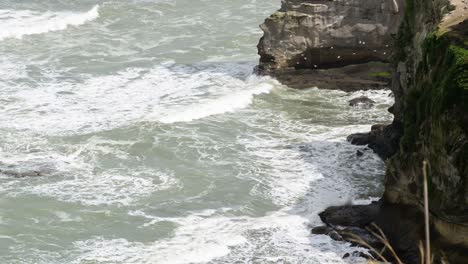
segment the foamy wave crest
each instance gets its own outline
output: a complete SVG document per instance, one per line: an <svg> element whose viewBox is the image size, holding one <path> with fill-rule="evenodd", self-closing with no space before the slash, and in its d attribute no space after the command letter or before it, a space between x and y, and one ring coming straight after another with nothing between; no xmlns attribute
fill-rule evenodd
<svg viewBox="0 0 468 264"><path fill-rule="evenodd" d="M273 89L273 84L261 82L262 79L252 75L247 81L253 88L237 92L214 99L207 100L203 103L191 105L180 109L177 109L163 117L159 118L159 122L166 123L187 122L203 118L214 115L232 112L249 106L252 102L255 95L258 95L268 93Z"/></svg>
<svg viewBox="0 0 468 264"><path fill-rule="evenodd" d="M340 257L351 250L345 245L333 245L330 238L323 236L311 241L309 228L307 227L308 219L301 216L288 214L285 209L263 217L254 218L245 216L233 217L222 216L229 208L214 210L206 210L194 213L184 218L159 217L148 215L141 211L131 212L130 216L149 218L151 225L160 222L171 222L178 225L172 236L167 238L147 243L131 241L123 238L113 239L107 239L103 237L96 237L82 241L77 241L73 243L79 255L71 263L95 262L118 263L166 263L177 264L200 263L233 263L241 259L247 259L251 256L255 256L256 263L346 263ZM332 248L341 253L337 254L331 251Z"/></svg>
<svg viewBox="0 0 468 264"><path fill-rule="evenodd" d="M238 110L249 106L256 95L270 92L279 83L271 78L251 75L252 63L227 63L225 64L197 64L189 66L185 65L163 64L150 69L132 68L110 75L90 76L83 82L78 83L65 81L59 78L48 82L41 83L39 87L17 88L13 89L5 85L5 89L12 89L11 96L16 99L0 110L0 127L29 130L50 134L85 133L106 130L142 121L168 123L185 122Z"/></svg>
<svg viewBox="0 0 468 264"><path fill-rule="evenodd" d="M10 10L0 10L0 41L9 38L16 38L20 39L24 36L29 35L43 34L48 32L64 30L71 26L77 26L82 25L99 17L99 5L97 5L87 12L83 13L59 12L61 13L48 12L41 14L33 11L25 10L18 11Z"/></svg>

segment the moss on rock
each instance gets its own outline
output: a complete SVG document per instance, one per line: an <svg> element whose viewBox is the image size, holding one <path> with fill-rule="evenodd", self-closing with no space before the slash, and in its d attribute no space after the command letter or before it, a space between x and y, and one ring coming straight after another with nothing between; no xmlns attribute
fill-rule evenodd
<svg viewBox="0 0 468 264"><path fill-rule="evenodd" d="M393 81L393 90L396 95L395 112L395 121L403 124L403 133L397 153L388 161L385 198L387 202L422 206L423 196L422 162L426 160L429 164L428 172L430 208L433 217L439 221L462 226L468 226L468 55L467 38L466 34L457 33L455 28L451 33L439 34L438 24L449 2L442 0L406 0L405 17L396 40L394 63L396 70ZM468 238L464 238L463 243L468 247ZM451 237L444 237L447 241L451 242ZM451 234L455 238L458 234Z"/></svg>

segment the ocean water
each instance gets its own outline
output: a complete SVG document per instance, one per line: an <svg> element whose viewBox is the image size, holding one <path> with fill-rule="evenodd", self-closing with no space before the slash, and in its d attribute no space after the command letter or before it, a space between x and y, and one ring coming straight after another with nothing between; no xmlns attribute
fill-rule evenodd
<svg viewBox="0 0 468 264"><path fill-rule="evenodd" d="M257 26L281 4L279 0L38 0L0 0L0 263L87 263L357 263L359 259L342 260L343 254L357 250L323 236L310 234L310 226L320 224L317 214L326 207L352 201L357 203L378 197L382 192L383 162L368 149L361 158L355 155L360 147L351 145L345 141L347 134L369 130L371 124L386 122L392 119L386 110L394 101L388 91L346 93L318 89L292 90L267 77L254 76L251 72L257 61L256 45L262 34ZM367 109L349 107L347 101L363 94L376 101L375 107Z"/></svg>

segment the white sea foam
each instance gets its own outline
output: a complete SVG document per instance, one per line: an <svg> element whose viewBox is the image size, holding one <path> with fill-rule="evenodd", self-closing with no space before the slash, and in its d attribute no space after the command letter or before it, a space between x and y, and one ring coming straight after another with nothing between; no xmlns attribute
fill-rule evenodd
<svg viewBox="0 0 468 264"><path fill-rule="evenodd" d="M175 264L198 263L231 263L241 259L255 260L262 263L345 263L340 256L350 250L345 244L341 245L341 252L336 253L338 245L327 237L318 237L311 242L310 232L307 227L308 220L302 216L288 214L286 209L263 217L224 217L219 210L208 210L197 212L183 218L173 218L152 216L139 211L131 212L133 216L147 218L153 224L164 221L174 222L179 226L170 238L155 241L150 243L132 242L125 239L106 239L102 237L97 237L87 240L73 243L81 254L71 263L93 262L116 263L171 263ZM326 251L333 248L336 252Z"/></svg>
<svg viewBox="0 0 468 264"><path fill-rule="evenodd" d="M169 172L151 171L148 169L141 169L135 168L131 172L123 170L116 169L94 174L86 171L76 171L77 175L45 183L23 186L14 190L10 190L10 194L21 193L30 193L42 196L54 197L58 200L69 202L78 203L90 206L105 205L129 205L144 197L150 196L152 192L176 188L179 183Z"/></svg>
<svg viewBox="0 0 468 264"><path fill-rule="evenodd" d="M109 168L103 171L98 168L99 160L106 156L112 155L117 160L129 160L128 152L124 151L132 146L136 142L108 140L97 137L92 137L82 144L74 145L65 145L65 150L59 151L49 147L50 142L38 140L32 142L26 136L20 140L25 141L18 145L14 138L5 137L5 142L0 142L0 168L8 173L16 173L31 174L31 172L40 172L42 177L29 178L25 181L17 180L12 180L11 175L7 174L0 187L0 192L12 196L20 195L25 193L54 198L61 201L95 206L100 205L115 205L119 206L132 204L158 191L172 190L180 188L181 184L172 171L151 169L147 167L117 168Z"/></svg>
<svg viewBox="0 0 468 264"><path fill-rule="evenodd" d="M235 91L231 94L222 96L218 98L205 100L203 103L195 104L170 111L158 120L164 123L187 122L218 114L233 112L239 109L245 108L251 104L255 95L268 93L274 88L273 84L264 82L265 78L260 78L252 75L246 82L251 88L239 91Z"/></svg>
<svg viewBox="0 0 468 264"><path fill-rule="evenodd" d="M0 41L9 38L16 38L20 39L27 35L32 35L41 34L54 31L66 30L70 26L77 26L82 25L99 17L99 6L97 5L88 11L83 13L61 12L47 12L43 13L27 10L0 10Z"/></svg>
<svg viewBox="0 0 468 264"><path fill-rule="evenodd" d="M287 147L288 141L280 140L273 138L268 138L256 137L255 139L241 140L240 138L239 143L245 145L251 158L255 160L258 167L263 169L255 176L250 175L250 170L246 168L245 173L241 173L238 177L245 178L249 178L254 177L258 182L251 191L251 195L262 196L271 200L276 204L281 206L294 204L299 196L301 197L309 190L311 182L323 178L323 175L317 170L315 165L308 162L302 156L303 154L296 149Z"/></svg>
<svg viewBox="0 0 468 264"><path fill-rule="evenodd" d="M291 205L297 203L298 199L305 196L311 189L315 190L314 183L322 179L326 181L331 179L344 185L353 174L361 174L376 175L382 170L383 164L376 156L371 154L366 157L366 162L356 159L356 152L360 147L349 144L346 140L348 134L367 131L370 129L370 125L352 125L337 127L333 127L312 123L306 118L298 120L292 119L289 112L272 113L271 111L263 111L243 119L245 123L267 133L249 133L238 138L238 143L245 146L247 152L245 156L249 157L245 166L240 165L241 171L237 177L248 179L254 179L258 182L252 190L251 194L269 199L279 206ZM352 189L344 188L338 196L324 202L337 203L344 202L353 196ZM314 95L317 101L317 95L329 96L330 91L311 90L306 92L300 92L298 96L305 97L308 93ZM257 167L262 169L256 170L256 174L252 175L250 160L255 160ZM333 95L339 103L347 103L346 99L341 98L342 94L339 92ZM296 96L295 92L280 90L280 96L287 97L283 93L291 93ZM313 201L314 204L321 204L321 201ZM350 110L341 110L349 114ZM282 135L277 137L272 135Z"/></svg>
<svg viewBox="0 0 468 264"><path fill-rule="evenodd" d="M3 127L53 134L85 133L109 129L142 121L169 123L184 122L233 111L247 107L252 101L255 95L269 92L277 83L269 77L249 77L253 64L226 64L217 66L205 65L183 66L166 63L149 70L133 68L111 75L88 78L84 83L70 83L59 80L41 84L40 87L16 89L9 94L17 101L0 110L0 114L5 111L9 113L0 115L0 121Z"/></svg>
<svg viewBox="0 0 468 264"><path fill-rule="evenodd" d="M65 222L82 221L82 218L80 216L76 216L74 217L70 215L70 214L63 211L55 211L54 214L60 221Z"/></svg>
<svg viewBox="0 0 468 264"><path fill-rule="evenodd" d="M0 59L0 161L17 169L45 170L45 176L19 179L0 174L0 196L25 202L32 208L56 208L48 211L25 210L14 214L3 213L1 221L9 227L27 226L29 235L7 237L17 239L0 258L0 262L20 261L26 263L222 263L343 263L342 254L356 250L324 236L310 236L309 224L318 224L316 213L327 205L354 197L353 188L361 174L374 178L381 171L382 163L366 152L366 161L359 161L355 154L357 148L345 142L345 136L350 133L368 130L375 117L381 114L388 98L369 92L369 97L377 102L375 109L351 109L346 101L359 94L317 90L298 91L282 89L273 79L250 76L254 63L237 63L232 61L252 60L258 30L252 27L277 6L279 2L263 0L258 11L259 0L247 0L241 12L231 9L232 14L246 13L245 17L220 14L230 21L225 28L216 16L221 8L236 6L236 1L210 0L198 10L175 1L164 0L143 4L138 0L109 4L105 22L98 28L94 22L81 27L92 44L84 46L73 37L64 42L53 42L47 50L27 46L24 52L5 50ZM0 31L6 28L4 21L10 20L19 32L0 39L27 37L25 33L38 34L61 29L49 22L55 21L63 26L66 17L73 15L95 19L99 10L95 13L62 13L3 10ZM166 58L178 60L151 66L147 64ZM377 179L361 179L367 186L378 185ZM179 63L206 59L210 62L183 65ZM17 40L2 41L7 49ZM358 117L361 125L348 127ZM157 3L171 4L170 9Z"/></svg>

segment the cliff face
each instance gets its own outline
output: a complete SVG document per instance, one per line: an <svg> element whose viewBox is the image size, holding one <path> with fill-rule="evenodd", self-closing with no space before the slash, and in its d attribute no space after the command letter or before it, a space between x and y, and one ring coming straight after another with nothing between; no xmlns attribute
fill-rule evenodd
<svg viewBox="0 0 468 264"><path fill-rule="evenodd" d="M265 33L258 46L260 61L260 69L264 71L272 71L288 68L327 68L364 63L371 61L388 61L393 42L392 35L396 34L401 18L401 0L336 0L332 1L326 0L283 0L281 9L267 18L261 28Z"/></svg>
<svg viewBox="0 0 468 264"><path fill-rule="evenodd" d="M447 242L468 247L468 36L468 22L465 17L468 13L466 9L453 25L440 24L443 13L449 12L446 0L407 0L404 21L398 33L394 64L395 70L392 86L396 101L393 110L395 117L394 125L403 126L403 134L396 154L388 160L384 198L388 203L414 205L421 208L423 203L422 164L424 160L428 162L429 203L432 221L439 235ZM463 3L457 8L466 8ZM456 0L452 2L462 3Z"/></svg>
<svg viewBox="0 0 468 264"><path fill-rule="evenodd" d="M422 165L425 160L427 165L431 222L437 236L433 236L437 243L455 245L468 248L468 2L464 0L406 0L404 4L391 0L370 1L366 0L284 0L281 9L267 19L261 27L265 33L259 44L260 68L268 72L274 72L282 69L327 68L378 60L392 62L392 90L395 96L395 104L390 110L396 117L391 125L372 132L372 136L385 143L386 152L380 154L388 159L382 212L388 212L388 208L403 207L408 211L420 214L423 206L423 180ZM393 220L388 217L380 217L378 211L371 221L380 219L384 226L388 221L392 227L386 229L400 236L408 232L391 224L405 219L392 214ZM418 228L424 224L421 216L413 218L413 225ZM416 233L412 238L413 248L417 250L416 242L425 238Z"/></svg>

